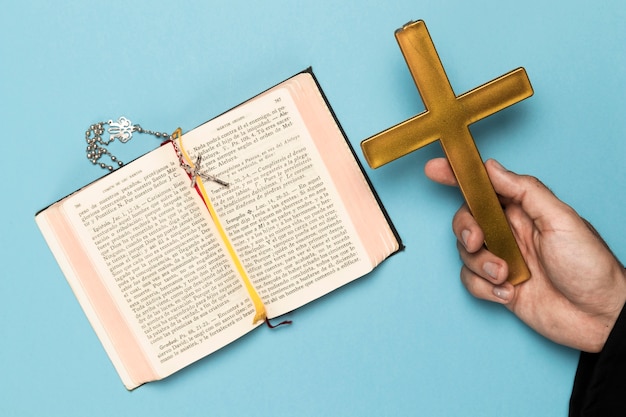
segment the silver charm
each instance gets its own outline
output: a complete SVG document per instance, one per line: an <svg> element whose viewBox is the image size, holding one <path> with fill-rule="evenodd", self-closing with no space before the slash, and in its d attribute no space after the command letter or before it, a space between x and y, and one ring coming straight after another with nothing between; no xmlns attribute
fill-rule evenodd
<svg viewBox="0 0 626 417"><path fill-rule="evenodd" d="M117 138L120 142L125 143L132 138L132 133L136 130L131 121L126 118L121 116L116 123L111 120L107 121L109 125L108 132L110 135L109 143L110 142Z"/></svg>

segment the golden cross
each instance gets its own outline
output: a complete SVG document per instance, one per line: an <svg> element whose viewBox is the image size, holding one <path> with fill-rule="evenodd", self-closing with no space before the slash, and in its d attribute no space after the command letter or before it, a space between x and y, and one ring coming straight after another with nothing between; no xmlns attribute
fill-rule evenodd
<svg viewBox="0 0 626 417"><path fill-rule="evenodd" d="M426 108L422 113L363 141L361 146L368 164L373 168L377 168L439 139L470 210L485 234L485 244L489 250L505 260L509 268L508 282L517 284L527 280L530 275L484 166L483 162L469 130L469 125L532 95L533 91L524 68L519 68L457 97L450 84L423 20L409 23L395 33L396 38Z"/></svg>

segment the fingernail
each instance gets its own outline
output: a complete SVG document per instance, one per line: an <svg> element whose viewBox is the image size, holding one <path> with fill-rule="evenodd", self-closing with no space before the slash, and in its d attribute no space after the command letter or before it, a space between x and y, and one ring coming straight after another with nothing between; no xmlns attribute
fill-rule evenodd
<svg viewBox="0 0 626 417"><path fill-rule="evenodd" d="M483 265L483 269L491 278L496 279L498 278L499 270L500 272L500 267L498 264L491 262L487 262Z"/></svg>
<svg viewBox="0 0 626 417"><path fill-rule="evenodd" d="M466 229L462 231L461 236L463 245L464 245L466 249L468 244L468 239L470 235L470 231Z"/></svg>
<svg viewBox="0 0 626 417"><path fill-rule="evenodd" d="M502 286L495 286L492 291L495 296L500 299L504 301L508 301L511 297L511 293L510 289L507 288Z"/></svg>

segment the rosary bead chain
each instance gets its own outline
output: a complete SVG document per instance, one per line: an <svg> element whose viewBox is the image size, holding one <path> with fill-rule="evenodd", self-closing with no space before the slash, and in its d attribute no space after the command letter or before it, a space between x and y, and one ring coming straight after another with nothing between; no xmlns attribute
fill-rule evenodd
<svg viewBox="0 0 626 417"><path fill-rule="evenodd" d="M228 187L228 183L212 175L200 170L201 157L199 156L194 168L186 162L182 151L174 139L174 136L167 133L154 131L142 128L139 124L133 125L129 120L124 117L120 117L117 122L110 120L106 122L99 122L91 125L85 133L85 138L87 143L86 156L91 163L109 171L110 172L114 170L113 166L99 161L102 157L106 156L119 167L123 167L124 163L116 158L106 147L117 138L123 143L131 139L134 132L146 134L165 139L171 142L173 146L180 165L192 179L192 186L194 186L198 176L206 180L216 182L223 186ZM110 126L107 130L110 135L108 140L102 138L105 131L105 125Z"/></svg>
<svg viewBox="0 0 626 417"><path fill-rule="evenodd" d="M102 136L105 130L104 128L105 122L98 122L98 123L91 125L85 133L85 138L87 143L86 154L87 158L95 165L98 165L102 168L112 172L114 168L112 165L108 165L103 162L99 162L102 157L106 155L110 158L112 162L117 164L119 167L123 166L123 162L118 160L106 147L114 139L104 140Z"/></svg>

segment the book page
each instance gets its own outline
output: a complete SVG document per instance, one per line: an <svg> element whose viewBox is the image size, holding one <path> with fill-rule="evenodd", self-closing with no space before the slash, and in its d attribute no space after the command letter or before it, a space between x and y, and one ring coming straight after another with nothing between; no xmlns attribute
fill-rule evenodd
<svg viewBox="0 0 626 417"><path fill-rule="evenodd" d="M189 178L180 167L172 146L166 145L92 184L63 201L62 208L111 297L135 334L141 347L157 372L163 377L229 343L253 328L254 308L215 230L214 224L197 192L191 188Z"/></svg>
<svg viewBox="0 0 626 417"><path fill-rule="evenodd" d="M202 154L203 167L231 184L228 189L204 182L219 218L271 317L286 313L369 272L374 266L361 241L294 101L293 94L303 90L288 88L283 84L183 136L183 143L193 159ZM344 137L340 137L339 146L346 146ZM318 97L310 97L324 105Z"/></svg>

